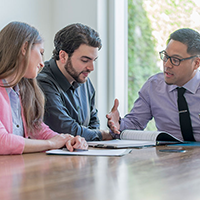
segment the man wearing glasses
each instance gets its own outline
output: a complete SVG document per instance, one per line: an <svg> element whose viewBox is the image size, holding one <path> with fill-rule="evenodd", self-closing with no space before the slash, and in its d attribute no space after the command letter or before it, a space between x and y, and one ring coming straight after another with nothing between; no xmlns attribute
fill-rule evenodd
<svg viewBox="0 0 200 200"><path fill-rule="evenodd" d="M107 114L108 124L113 134L117 138L122 130L126 129L143 130L146 128L148 122L153 118L154 118L156 126L159 131L165 131L170 133L181 140L190 141L200 141L200 120L199 116L200 112L200 73L198 69L200 64L200 34L192 29L185 28L174 31L170 36L168 40L166 49L160 52L160 57L163 61L163 73L159 73L149 78L139 92L139 98L136 100L132 109L122 120L117 109L119 103L117 99L115 100L114 105L110 113Z"/></svg>

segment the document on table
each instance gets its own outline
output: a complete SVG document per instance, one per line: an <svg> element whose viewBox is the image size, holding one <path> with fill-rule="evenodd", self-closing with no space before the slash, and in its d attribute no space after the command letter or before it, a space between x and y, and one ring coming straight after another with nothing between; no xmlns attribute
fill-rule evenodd
<svg viewBox="0 0 200 200"><path fill-rule="evenodd" d="M61 149L58 149L46 151L46 154L49 155L60 155L77 156L123 156L131 152L133 150L131 149L117 149L113 150L107 149L109 150L101 149L97 149L95 150L91 149L84 151L86 150L76 150L72 152L69 151L65 148Z"/></svg>
<svg viewBox="0 0 200 200"><path fill-rule="evenodd" d="M155 146L155 142L149 141L145 141L129 140L121 140L117 139L115 140L99 141L88 141L88 146L92 147L103 148L139 148L147 146Z"/></svg>
<svg viewBox="0 0 200 200"><path fill-rule="evenodd" d="M134 130L124 130L120 135L120 139L103 141L89 141L87 142L90 147L107 148L137 148L153 146L160 145L173 144L177 143L181 143L184 141L182 141L170 134L166 132L160 131L152 131Z"/></svg>

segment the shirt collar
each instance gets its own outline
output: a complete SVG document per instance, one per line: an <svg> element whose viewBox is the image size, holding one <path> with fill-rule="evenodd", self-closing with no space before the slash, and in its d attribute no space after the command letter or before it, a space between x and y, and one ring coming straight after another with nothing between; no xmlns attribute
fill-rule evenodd
<svg viewBox="0 0 200 200"><path fill-rule="evenodd" d="M197 68L197 71L194 77L183 86L184 88L194 94L196 93L199 87L200 83L200 72Z"/></svg>
<svg viewBox="0 0 200 200"><path fill-rule="evenodd" d="M13 91L18 95L19 95L19 91L20 91L18 84L12 88L11 87L7 88L6 89L6 90L8 94L12 91ZM2 83L3 81L4 86L8 86L8 84L6 80L7 79L2 79Z"/></svg>
<svg viewBox="0 0 200 200"><path fill-rule="evenodd" d="M19 92L20 90L18 84L17 85L13 87L13 89L19 96Z"/></svg>
<svg viewBox="0 0 200 200"><path fill-rule="evenodd" d="M198 88L199 88L200 82L200 72L198 69L194 77L190 80L184 85L182 87L184 88L188 91L194 94L196 93ZM178 87L177 85L170 85L169 88L170 93L172 91Z"/></svg>
<svg viewBox="0 0 200 200"><path fill-rule="evenodd" d="M66 90L72 89L74 90L80 86L81 84L74 81L72 85L71 85L67 79L60 70L57 65L55 60L53 59L52 59L49 61L50 65L52 71L55 76L55 78L57 82L62 89L64 91L68 91Z"/></svg>

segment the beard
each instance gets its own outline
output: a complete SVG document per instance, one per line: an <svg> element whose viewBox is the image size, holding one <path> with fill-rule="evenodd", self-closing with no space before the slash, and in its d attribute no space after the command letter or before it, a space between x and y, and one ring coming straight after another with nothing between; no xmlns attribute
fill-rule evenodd
<svg viewBox="0 0 200 200"><path fill-rule="evenodd" d="M87 79L86 77L85 80L81 80L80 77L80 75L85 71L77 72L73 66L71 61L71 57L69 57L64 67L67 73L78 83L84 83ZM87 70L87 72L91 72L89 71Z"/></svg>
<svg viewBox="0 0 200 200"><path fill-rule="evenodd" d="M173 83L169 83L165 81L166 84L169 85L175 85Z"/></svg>

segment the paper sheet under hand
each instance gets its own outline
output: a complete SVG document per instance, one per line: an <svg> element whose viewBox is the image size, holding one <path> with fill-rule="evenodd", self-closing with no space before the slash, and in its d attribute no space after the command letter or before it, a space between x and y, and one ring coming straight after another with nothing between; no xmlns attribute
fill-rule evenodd
<svg viewBox="0 0 200 200"><path fill-rule="evenodd" d="M46 154L49 155L63 155L76 156L74 155L79 156L122 156L131 152L131 149L118 149L112 150L108 149L107 151L107 149L99 150L100 149L94 150L93 149L91 150L84 151L78 150L80 151L75 151L71 152L65 149L55 149L57 150L52 150L46 151Z"/></svg>

